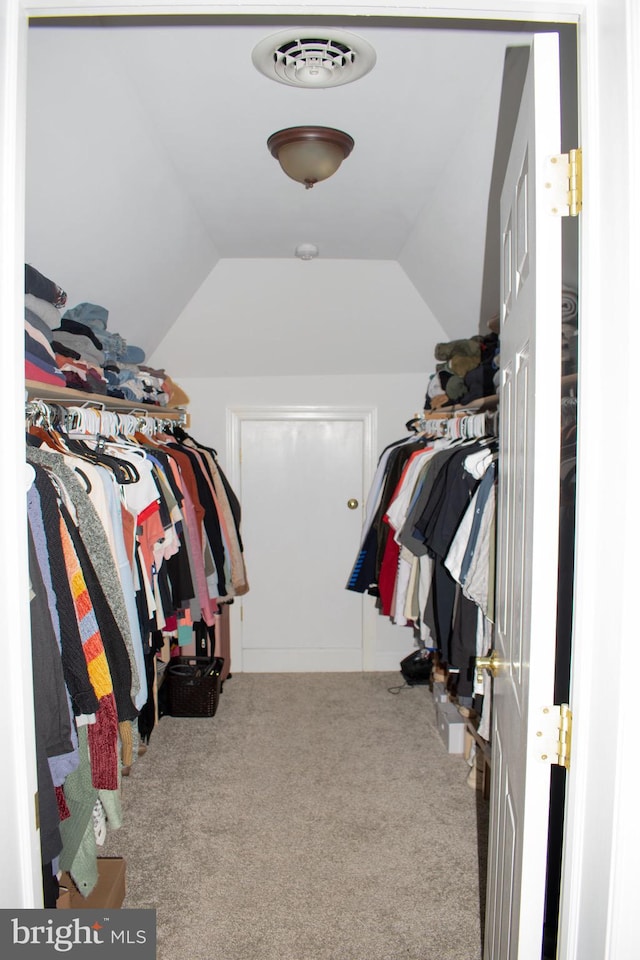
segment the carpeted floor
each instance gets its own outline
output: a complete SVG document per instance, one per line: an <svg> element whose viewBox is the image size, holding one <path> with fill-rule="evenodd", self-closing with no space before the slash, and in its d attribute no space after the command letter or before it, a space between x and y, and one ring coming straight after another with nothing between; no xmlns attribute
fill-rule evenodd
<svg viewBox="0 0 640 960"><path fill-rule="evenodd" d="M110 834L103 853L127 857L127 907L157 907L158 960L481 960L481 907L488 812L480 794L466 784L469 768L462 757L448 755L436 729L433 698L427 687L411 687L393 696L387 689L401 682L398 673L340 674L238 674L226 682L216 717L199 719L162 718L146 751L123 781L124 826Z"/></svg>

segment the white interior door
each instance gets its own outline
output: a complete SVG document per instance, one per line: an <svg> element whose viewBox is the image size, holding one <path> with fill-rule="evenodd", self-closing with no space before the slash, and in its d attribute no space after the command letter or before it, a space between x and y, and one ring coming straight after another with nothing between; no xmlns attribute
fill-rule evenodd
<svg viewBox="0 0 640 960"><path fill-rule="evenodd" d="M561 220L552 210L549 160L560 152L559 62L557 36L552 34L535 36L501 202L502 274L499 528L495 648L500 662L494 682L492 749L492 788L485 956L488 960L541 960L549 798L549 764L543 760L543 709L552 704L555 649L559 465L560 398Z"/></svg>
<svg viewBox="0 0 640 960"><path fill-rule="evenodd" d="M241 601L242 670L258 672L363 670L363 599L355 599L344 589L345 571L349 569L362 522L365 436L365 421L324 415L301 417L294 412L280 417L241 420L240 429L240 494L243 512L242 524L250 591Z"/></svg>

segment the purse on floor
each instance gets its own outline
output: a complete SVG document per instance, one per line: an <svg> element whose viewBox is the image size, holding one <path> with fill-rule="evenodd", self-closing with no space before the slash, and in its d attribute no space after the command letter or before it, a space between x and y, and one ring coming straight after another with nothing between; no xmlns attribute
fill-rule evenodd
<svg viewBox="0 0 640 960"><path fill-rule="evenodd" d="M417 649L403 659L400 663L400 670L405 681L410 686L414 685L429 684L431 677L433 661L431 655L422 649Z"/></svg>

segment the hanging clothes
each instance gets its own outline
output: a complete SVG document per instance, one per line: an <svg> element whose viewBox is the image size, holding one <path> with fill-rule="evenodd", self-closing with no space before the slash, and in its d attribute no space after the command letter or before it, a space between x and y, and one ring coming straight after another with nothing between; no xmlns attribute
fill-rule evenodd
<svg viewBox="0 0 640 960"><path fill-rule="evenodd" d="M165 420L157 427L155 419L73 408L67 411L37 402L28 409L27 458L33 478L27 497L32 606L38 776L43 818L42 856L50 871L67 869L82 892L88 895L97 880L96 857L103 824L115 829L121 821L119 794L121 769L133 761L133 740L148 740L155 723L154 662L159 650L168 643L174 652L205 629L215 638L214 623L220 605L249 590L240 532L241 508L213 452L183 433L174 435Z"/></svg>
<svg viewBox="0 0 640 960"><path fill-rule="evenodd" d="M368 498L360 548L346 588L375 596L380 614L390 617L393 623L413 628L418 644L437 653L452 671L459 673L458 692L465 697L474 691L473 665L480 644L484 647L492 631L495 546L495 501L497 440L486 434L493 424L484 414L468 417L440 418L431 422L423 434L393 443L382 452Z"/></svg>

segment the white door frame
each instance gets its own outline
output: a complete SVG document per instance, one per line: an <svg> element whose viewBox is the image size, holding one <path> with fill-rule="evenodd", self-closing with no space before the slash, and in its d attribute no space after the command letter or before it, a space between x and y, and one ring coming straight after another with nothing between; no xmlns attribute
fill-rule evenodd
<svg viewBox="0 0 640 960"><path fill-rule="evenodd" d="M344 3L233 3L130 0L5 0L0 11L0 94L2 142L0 157L0 320L3 329L5 430L3 440L8 462L22 463L22 439L8 421L21 422L24 387L21 367L22 333L16 320L21 310L24 239L24 148L27 17L34 16L137 14L333 15L522 20L577 23L579 40L580 124L585 163L585 206L581 226L581 301L578 525L572 700L575 716L572 769L569 781L563 922L559 957L574 960L631 960L636 950L635 872L640 861L640 819L635 814L638 775L635 760L636 690L629 690L629 669L638 659L634 564L639 526L629 459L616 459L615 493L612 497L612 464L601 452L613 429L618 443L634 436L636 376L632 366L640 352L637 306L640 301L640 200L636 172L640 165L640 58L629 55L640 46L639 10L635 0L497 0L490 6L482 0L418 0L411 7L367 0ZM16 656L8 662L6 683L25 706L6 717L4 774L15 790L3 794L4 823L17 825L19 854L8 851L0 894L11 907L39 902L34 876L33 767L29 714L31 701L25 684L29 672L24 521L11 515L5 531L15 547L0 583L0 598L15 614L12 632ZM23 492L20 471L0 470L2 503L20 503ZM614 396L604 390L604 362L614 354L619 372Z"/></svg>
<svg viewBox="0 0 640 960"><path fill-rule="evenodd" d="M0 907L40 905L42 896L39 875L40 853L36 822L37 782L35 763L35 742L26 538L26 511L15 506L25 504L26 486L24 447L24 335L21 321L24 299L24 216L26 87L26 28L17 2L11 2L0 10L0 277L0 321L7 374L3 389L3 425L4 465L0 473L0 502L5 505L0 556L0 607L11 612L10 640L5 647L5 674L0 705L0 727L4 731L2 752L4 785L0 794L0 818L3 825L6 870L0 872Z"/></svg>
<svg viewBox="0 0 640 960"><path fill-rule="evenodd" d="M362 488L365 495L372 481L376 462L377 430L377 410L373 407L345 406L327 406L240 405L226 408L226 444L229 479L233 488L240 491L241 473L241 428L244 421L318 421L322 420L337 421L357 421L363 424L363 467ZM362 597L354 597L354 601L362 604L362 663L365 671L374 669L376 630L376 612L372 604L365 604ZM241 672L243 668L241 613L241 603L235 603L230 607L231 671ZM345 570L345 586L348 578L348 570ZM248 575L251 583L251 572L249 568Z"/></svg>

